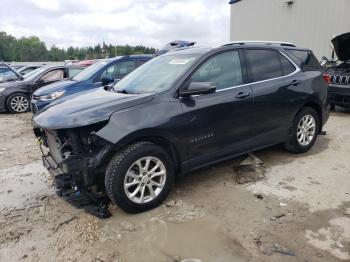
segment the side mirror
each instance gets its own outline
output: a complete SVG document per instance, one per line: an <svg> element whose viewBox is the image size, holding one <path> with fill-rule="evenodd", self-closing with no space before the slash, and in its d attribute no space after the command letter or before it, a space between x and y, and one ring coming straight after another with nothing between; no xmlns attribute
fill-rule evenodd
<svg viewBox="0 0 350 262"><path fill-rule="evenodd" d="M37 84L41 84L45 82L43 79L39 79L36 81Z"/></svg>
<svg viewBox="0 0 350 262"><path fill-rule="evenodd" d="M101 80L102 84L103 85L107 85L114 82L114 78L110 76L104 76L104 78L103 76Z"/></svg>
<svg viewBox="0 0 350 262"><path fill-rule="evenodd" d="M214 83L212 82L191 82L188 87L185 90L181 90L178 94L182 97L188 97L194 95L198 95L214 93L216 91L216 87Z"/></svg>

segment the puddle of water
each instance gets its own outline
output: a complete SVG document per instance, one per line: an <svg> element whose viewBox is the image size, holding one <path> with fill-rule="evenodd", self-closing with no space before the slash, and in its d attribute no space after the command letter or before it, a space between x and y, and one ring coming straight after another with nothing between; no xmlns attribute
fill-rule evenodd
<svg viewBox="0 0 350 262"><path fill-rule="evenodd" d="M174 261L179 258L183 259L188 258L197 258L203 261L220 262L233 261L237 262L246 261L243 257L242 246L236 241L227 237L222 230L222 226L215 218L205 214L197 208L187 203L177 202L182 204L171 207L161 207L148 212L136 215L130 216L118 210L111 218L103 222L101 240L112 245L117 245L123 252L121 257L129 262L140 261L140 254L142 254L142 261ZM184 215L185 220L177 219L179 214ZM200 213L200 216L191 216L194 209L196 214ZM122 224L131 224L135 226L122 227ZM175 221L168 218L176 218ZM191 214L186 217L186 213Z"/></svg>
<svg viewBox="0 0 350 262"><path fill-rule="evenodd" d="M0 170L0 181L1 185L0 194L0 210L7 209L20 209L24 208L29 204L33 204L36 200L42 196L54 193L49 188L47 182L47 175L46 171L41 162L38 162L25 165L21 165L14 167Z"/></svg>

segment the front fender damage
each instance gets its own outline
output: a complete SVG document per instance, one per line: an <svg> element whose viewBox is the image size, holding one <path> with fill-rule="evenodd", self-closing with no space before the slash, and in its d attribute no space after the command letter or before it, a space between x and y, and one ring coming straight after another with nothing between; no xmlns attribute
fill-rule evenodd
<svg viewBox="0 0 350 262"><path fill-rule="evenodd" d="M88 212L101 218L106 218L111 216L108 207L110 201L105 192L104 183L104 171L109 159L113 154L113 144L106 141L95 135L95 132L105 125L106 122L96 124L79 128L52 130L35 127L34 132L39 141L43 163L53 178L55 187L57 194L73 205L79 208L83 208Z"/></svg>

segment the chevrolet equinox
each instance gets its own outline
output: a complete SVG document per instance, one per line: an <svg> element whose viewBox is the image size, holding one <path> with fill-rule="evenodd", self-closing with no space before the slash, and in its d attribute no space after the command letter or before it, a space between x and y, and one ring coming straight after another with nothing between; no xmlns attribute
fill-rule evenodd
<svg viewBox="0 0 350 262"><path fill-rule="evenodd" d="M278 144L284 144L286 149L295 153L304 153L312 147L328 118L329 112L327 97L329 75L324 75L312 51L297 47L289 43L265 42L233 42L217 48L192 47L175 50L155 58L137 69L107 90L103 88L71 99L46 109L34 117L34 131L39 140L45 166L54 177L58 193L68 198L86 196L90 199L109 199L101 202L107 205L110 200L126 211L133 213L145 211L160 205L170 192L176 176L185 174L197 169L256 150Z"/></svg>

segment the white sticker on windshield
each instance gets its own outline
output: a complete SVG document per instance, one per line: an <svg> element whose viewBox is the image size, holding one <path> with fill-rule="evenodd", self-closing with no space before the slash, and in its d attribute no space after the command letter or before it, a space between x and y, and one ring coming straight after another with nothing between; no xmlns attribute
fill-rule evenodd
<svg viewBox="0 0 350 262"><path fill-rule="evenodd" d="M190 60L191 59L174 59L170 61L169 64L176 65L183 65L187 64Z"/></svg>

